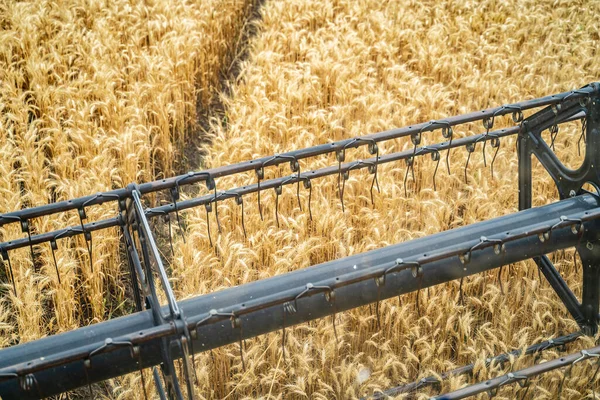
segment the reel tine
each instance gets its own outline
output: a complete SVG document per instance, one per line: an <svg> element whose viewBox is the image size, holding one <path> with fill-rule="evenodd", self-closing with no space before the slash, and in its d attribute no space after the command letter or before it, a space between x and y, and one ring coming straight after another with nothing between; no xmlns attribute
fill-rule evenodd
<svg viewBox="0 0 600 400"><path fill-rule="evenodd" d="M555 141L557 137L559 129L558 125L556 124L554 125L552 125L549 129L551 138L551 142L550 147L554 152L555 150Z"/></svg>
<svg viewBox="0 0 600 400"><path fill-rule="evenodd" d="M84 206L78 209L78 213L82 232L84 235L84 239L85 239L88 252L91 273L93 274L94 270L93 269L92 246L92 239L91 232L86 231L83 220L87 219L87 217Z"/></svg>
<svg viewBox="0 0 600 400"><path fill-rule="evenodd" d="M89 380L88 368L91 366L89 357L84 360L84 370L86 378L86 382L90 398L94 398L92 389L91 384Z"/></svg>
<svg viewBox="0 0 600 400"><path fill-rule="evenodd" d="M3 260L7 262L9 271L10 277L12 284L15 297L17 297L18 296L16 288L16 284L14 276L11 262L8 251L4 248L0 248L0 254Z"/></svg>
<svg viewBox="0 0 600 400"><path fill-rule="evenodd" d="M57 275L59 286L61 283L61 279L60 274L58 268L55 252L58 248L56 240L54 240L54 239L50 241L51 251L54 263L55 269Z"/></svg>
<svg viewBox="0 0 600 400"><path fill-rule="evenodd" d="M336 340L336 344L339 344L339 338L336 326L336 317L337 313L335 311L332 315L332 322L334 334L334 336Z"/></svg>
<svg viewBox="0 0 600 400"><path fill-rule="evenodd" d="M193 381L190 379L191 375L190 369L191 371L194 367L189 365L190 358L188 346L189 342L185 335L182 335L180 339L176 341L182 353L182 363L188 397L188 399L193 400L195 397L193 389ZM195 376L195 369L194 374Z"/></svg>
<svg viewBox="0 0 600 400"><path fill-rule="evenodd" d="M436 176L439 166L441 157L439 151L435 150L435 151L431 153L431 157L433 161L436 161L436 164L433 175L433 183L434 191L437 191L436 182Z"/></svg>
<svg viewBox="0 0 600 400"><path fill-rule="evenodd" d="M244 207L244 203L243 199L241 195L237 195L239 196L236 196L236 203L241 206L241 220L244 236L246 238L247 238L247 234L245 226Z"/></svg>
<svg viewBox="0 0 600 400"><path fill-rule="evenodd" d="M33 268L35 272L38 272L37 269L35 262L35 257L31 240L31 232L30 225L28 220L22 220L20 222L21 224L21 228L23 233L27 233L28 237L28 242L30 249L31 260Z"/></svg>
<svg viewBox="0 0 600 400"><path fill-rule="evenodd" d="M337 305L335 301L335 294L334 290L330 290L330 292L325 295L327 300L331 303L333 307L332 322L334 334L336 340L336 344L339 344L339 339L336 326Z"/></svg>
<svg viewBox="0 0 600 400"><path fill-rule="evenodd" d="M582 120L582 125L581 134L579 138L577 143L578 149L578 156L581 156L581 142L583 141L585 145L586 143L585 134L587 126L587 120L588 119L584 118Z"/></svg>
<svg viewBox="0 0 600 400"><path fill-rule="evenodd" d="M278 228L280 227L278 215L278 210L279 196L280 196L282 192L282 188L281 186L277 186L275 187L276 197L275 212L276 220L276 224Z"/></svg>
<svg viewBox="0 0 600 400"><path fill-rule="evenodd" d="M449 139L448 145L448 149L446 155L446 160L447 170L449 175L451 174L450 165L450 153L453 137L453 130L452 128L449 124L447 127L443 127L442 130L442 136L447 139Z"/></svg>
<svg viewBox="0 0 600 400"><path fill-rule="evenodd" d="M213 244L211 236L210 227L210 221L209 214L212 209L212 202L211 204L210 202L205 204L206 213L207 231L208 236L210 245L210 247L214 247Z"/></svg>
<svg viewBox="0 0 600 400"><path fill-rule="evenodd" d="M561 399L563 387L564 387L564 384L567 377L568 375L570 378L572 368L574 364L571 364L565 372L562 378L558 388L557 398L560 399Z"/></svg>
<svg viewBox="0 0 600 400"><path fill-rule="evenodd" d="M503 295L505 294L501 277L503 269L504 266L500 266L497 278L500 288L502 296Z"/></svg>
<svg viewBox="0 0 600 400"><path fill-rule="evenodd" d="M342 163L345 159L345 148L342 149L337 151L336 152L336 157L338 161L338 193L341 203L342 208L342 212L345 212L345 210L343 198L342 178L341 165Z"/></svg>
<svg viewBox="0 0 600 400"><path fill-rule="evenodd" d="M294 158L290 163L290 167L292 171L293 172L297 172L297 182L296 195L298 204L300 211L303 211L302 206L300 199L300 190L301 172L301 168L299 162Z"/></svg>
<svg viewBox="0 0 600 400"><path fill-rule="evenodd" d="M214 193L214 211L217 224L218 228L218 233L221 234L222 232L221 226L218 214L218 203L217 192L216 183L215 185L213 180L214 189L213 187Z"/></svg>
<svg viewBox="0 0 600 400"><path fill-rule="evenodd" d="M496 149L493 156L491 163L491 176L493 179L494 173L494 163L495 161L500 148L500 139L496 137L493 137L491 141L491 147Z"/></svg>
<svg viewBox="0 0 600 400"><path fill-rule="evenodd" d="M263 212L262 214L261 197L261 187L260 185L261 181L264 177L264 167L262 166L255 170L257 178L257 203L261 220L262 221L264 221Z"/></svg>
<svg viewBox="0 0 600 400"><path fill-rule="evenodd" d="M185 228L181 221L180 217L179 212L177 201L180 197L179 183L176 180L175 186L170 190L171 196L175 211L176 215L176 217L180 232L180 234L184 243L186 243L185 234L184 235Z"/></svg>
<svg viewBox="0 0 600 400"><path fill-rule="evenodd" d="M485 167L487 166L486 159L486 145L487 141L486 138L489 134L490 129L492 129L494 122L495 114L491 117L483 119L483 125L486 130L485 134L484 134L482 150L484 166Z"/></svg>
<svg viewBox="0 0 600 400"><path fill-rule="evenodd" d="M375 161L372 166L369 166L369 171L374 175L371 184L370 189L370 193L372 206L374 206L374 200L373 189L375 184L377 184L377 189L380 194L381 192L378 180L378 172L379 152L379 148L376 142L369 143L369 152L373 155L375 155Z"/></svg>
<svg viewBox="0 0 600 400"><path fill-rule="evenodd" d="M410 170L413 168L414 160L414 158L412 157L406 159L406 163L407 167L405 174L404 181L404 185L405 197L408 197L407 192L407 183L409 171ZM414 172L413 175L414 177Z"/></svg>
<svg viewBox="0 0 600 400"><path fill-rule="evenodd" d="M419 266L412 269L413 273L413 277L419 279L419 284L417 292L416 301L416 305L418 318L421 318L420 298L420 294L422 289L422 281L423 277L422 268L419 264Z"/></svg>
<svg viewBox="0 0 600 400"><path fill-rule="evenodd" d="M340 194L340 198L342 206L342 212L345 212L344 200L345 186L346 180L350 178L349 177L350 170L346 170L342 175L342 185Z"/></svg>
<svg viewBox="0 0 600 400"><path fill-rule="evenodd" d="M466 148L468 153L468 157L467 157L464 169L464 172L465 184L468 184L468 178L467 174L469 161L472 153L475 151L476 145L475 143L470 143L466 145Z"/></svg>
<svg viewBox="0 0 600 400"><path fill-rule="evenodd" d="M312 194L312 184L310 180L311 179L306 178L304 181L304 185L305 189L309 189L308 203L309 215L310 221L314 220L313 219L311 206Z"/></svg>

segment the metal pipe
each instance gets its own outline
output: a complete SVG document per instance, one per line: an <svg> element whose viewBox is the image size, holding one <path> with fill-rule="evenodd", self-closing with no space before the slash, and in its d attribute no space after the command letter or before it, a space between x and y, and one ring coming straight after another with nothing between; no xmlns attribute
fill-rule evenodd
<svg viewBox="0 0 600 400"><path fill-rule="evenodd" d="M575 246L580 240L587 240L588 232L598 228L596 220L588 220L581 235L574 235L567 221L553 230L548 239L540 243L536 233L561 221L560 216L600 217L600 201L594 195L582 195L546 206L532 209L322 264L217 292L178 302L193 333L193 347L195 352L200 352L280 329L284 322L284 308L281 302L305 292L311 283L317 286L326 281L332 286L339 284L335 289L335 296L327 296L327 291L313 291L296 300L295 312L286 312L285 325L290 326L395 296L415 291L560 249ZM143 368L160 363L160 339L143 340L148 330L156 330L150 311L144 311L35 341L0 350L0 395L4 399L27 399L41 397L35 390L23 391L13 374L23 375L34 374L42 396L48 396L137 370L140 366L132 355L130 347L114 347L95 355L86 373L84 362L92 350L104 346L108 338L138 346ZM441 258L440 254L459 254L480 241L484 235L490 238L505 237L509 233L515 233L515 239L505 243L501 254L497 254L494 247L485 247L472 252L468 264L463 264L457 256ZM428 262L423 261L415 278L410 268L387 274L383 285L377 285L374 279L360 279L361 276L378 276L399 258L410 260L425 260L430 257ZM213 309L219 312L234 312L239 321L234 327L227 318L209 318ZM47 358L72 360L60 365L54 363L50 368L43 367ZM169 335L170 330L163 328L163 335ZM173 355L178 356L178 350L172 348Z"/></svg>
<svg viewBox="0 0 600 400"><path fill-rule="evenodd" d="M378 400L387 398L391 396L396 396L400 394L413 392L426 386L433 386L441 384L443 380L446 380L452 377L470 374L473 370L476 364L472 363L467 365L456 368L448 372L443 373L437 377L432 375L407 384L388 389L382 392L374 394L368 398L374 400ZM549 349L563 346L574 341L583 335L580 331L571 334L548 340L529 346L525 349L524 354L529 355L542 352ZM486 359L485 365L488 367L492 365L503 364L509 361L511 357L519 357L523 352L520 348L507 353L505 353Z"/></svg>
<svg viewBox="0 0 600 400"><path fill-rule="evenodd" d="M530 384L528 379L559 368L570 366L582 361L593 358L599 361L600 353L600 346L596 346L591 348L556 359L539 364L517 371L513 372L482 382L445 394L430 398L433 400L454 400L467 398L481 393L488 392L493 395L500 387L517 383L525 387Z"/></svg>

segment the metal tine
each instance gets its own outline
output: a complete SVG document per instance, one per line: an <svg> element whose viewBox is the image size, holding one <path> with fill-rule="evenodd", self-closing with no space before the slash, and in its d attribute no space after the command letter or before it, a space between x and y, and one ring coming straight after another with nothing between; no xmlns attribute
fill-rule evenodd
<svg viewBox="0 0 600 400"><path fill-rule="evenodd" d="M451 174L450 165L450 154L453 137L453 129L449 124L447 127L443 127L442 130L442 135L445 139L449 139L448 148L446 156L446 163L449 176Z"/></svg>
<svg viewBox="0 0 600 400"><path fill-rule="evenodd" d="M209 214L212 210L212 203L210 202L205 204L206 213L207 231L208 236L210 245L210 247L214 247L213 244L210 231L210 221Z"/></svg>
<svg viewBox="0 0 600 400"><path fill-rule="evenodd" d="M297 173L297 186L296 195L298 204L300 211L303 211L302 206L300 199L300 190L301 172L301 168L299 163L297 160L293 160L291 161L290 162L290 168L292 171Z"/></svg>
<svg viewBox="0 0 600 400"><path fill-rule="evenodd" d="M36 264L35 263L35 259L32 242L31 241L31 232L30 225L28 220L21 220L20 222L22 231L23 233L27 233L30 250L32 265L34 269L35 272L37 272Z"/></svg>
<svg viewBox="0 0 600 400"><path fill-rule="evenodd" d="M408 197L407 192L407 183L409 170L412 170L413 172L413 182L414 180L414 172L413 167L414 161L414 157L410 157L406 159L406 163L407 167L404 180L404 185L405 197Z"/></svg>
<svg viewBox="0 0 600 400"><path fill-rule="evenodd" d="M241 319L238 317L233 316L231 320L232 322L232 328L240 327L239 328L240 333L239 340L239 344L240 354L242 365L243 372L244 371L246 371L246 367L243 353L244 347L243 332L242 328Z"/></svg>
<svg viewBox="0 0 600 400"><path fill-rule="evenodd" d="M337 312L334 311L334 312L331 317L332 317L332 322L334 334L334 336L336 340L336 344L339 344L339 338L336 326L336 318Z"/></svg>
<svg viewBox="0 0 600 400"><path fill-rule="evenodd" d="M0 248L0 254L3 260L7 262L11 280L15 297L17 297L18 296L16 288L16 284L10 259L9 255L7 250L3 248Z"/></svg>
<svg viewBox="0 0 600 400"><path fill-rule="evenodd" d="M449 174L451 173L449 160L452 141L453 139L453 129L449 122L444 120L440 121L432 120L420 129L417 139L420 144L422 133L424 130L429 128L434 125L442 125L442 135L444 139L449 139L448 150L446 156L446 161L448 173ZM415 155L415 151L413 151L413 156ZM412 134L411 139L412 141ZM437 172L437 166L436 169Z"/></svg>
<svg viewBox="0 0 600 400"><path fill-rule="evenodd" d="M308 206L309 212L309 216L311 222L313 220L312 213L311 205L312 191L312 184L310 179L306 177L304 179L304 185L305 189L309 189Z"/></svg>
<svg viewBox="0 0 600 400"><path fill-rule="evenodd" d="M177 343L182 353L182 363L188 396L188 399L193 400L195 397L193 387L193 383L191 379L190 380L191 375L190 370L194 370L194 378L195 376L195 369L189 365L190 356L188 348L192 343L184 333L177 342ZM194 382L198 381L196 379Z"/></svg>
<svg viewBox="0 0 600 400"><path fill-rule="evenodd" d="M89 397L90 399L94 398L91 386L89 379L89 375L87 370L88 368L88 367L84 362L84 370L86 378L87 388L88 386Z"/></svg>
<svg viewBox="0 0 600 400"><path fill-rule="evenodd" d="M369 144L369 150L370 154L375 155L375 162L368 168L370 173L374 175L370 188L370 193L372 205L374 206L374 201L373 190L375 183L377 186L378 193L382 193L381 192L378 180L378 172L379 152L379 148L377 142L373 142Z"/></svg>
<svg viewBox="0 0 600 400"><path fill-rule="evenodd" d="M84 206L78 209L78 213L80 221L82 231L86 242L90 264L90 269L92 274L94 272L93 268L92 249L92 239L91 232L86 231L83 220L87 219L87 217Z"/></svg>
<svg viewBox="0 0 600 400"><path fill-rule="evenodd" d="M433 183L434 191L437 191L436 182L436 176L439 166L441 157L439 151L435 150L437 151L435 151L431 153L431 157L433 161L436 161L436 166L433 175Z"/></svg>
<svg viewBox="0 0 600 400"><path fill-rule="evenodd" d="M55 254L55 252L58 248L56 240L52 239L50 242L51 251L57 276L58 280L58 283L61 284L61 279L59 271Z"/></svg>
<svg viewBox="0 0 600 400"><path fill-rule="evenodd" d="M375 308L376 317L377 329L381 331L380 314L380 302L381 286L385 283L385 279L382 275L382 277L375 278L375 282L377 287L377 298Z"/></svg>
<svg viewBox="0 0 600 400"><path fill-rule="evenodd" d="M285 333L286 325L286 316L287 308L291 306L295 313L295 310L291 304L286 302L287 303L284 303L282 308L283 312L282 325L282 340L281 344L282 348L282 353L284 362L286 362L285 346L286 338L286 331Z"/></svg>
<svg viewBox="0 0 600 400"><path fill-rule="evenodd" d="M207 187L210 191L212 189L211 184L211 180L214 185L214 179L212 179L210 173L201 171L202 172L197 172L189 171L187 174L180 177L175 181L175 185L170 189L170 193L176 214L177 221L184 244L186 241L184 234L185 228L180 218L178 206L177 201L180 197L180 190L179 183L189 178L201 175L205 175L207 177L206 182Z"/></svg>
<svg viewBox="0 0 600 400"><path fill-rule="evenodd" d="M368 169L370 173L374 173L375 175L371 185L371 192L370 190L372 206L374 205L374 201L372 189L375 182L377 178L376 173L377 175L377 168L376 163L368 162L364 161L360 159L350 165L343 174L343 182L341 192L341 201L343 205L344 199L345 187L345 183L349 178L350 171L356 169L360 168L365 165L368 165ZM378 188L379 191L379 185Z"/></svg>
<svg viewBox="0 0 600 400"><path fill-rule="evenodd" d="M497 156L500 149L500 139L497 137L493 137L491 140L491 147L496 149L493 156L491 163L491 176L493 180L494 174L494 164Z"/></svg>
<svg viewBox="0 0 600 400"><path fill-rule="evenodd" d="M278 228L280 227L278 215L278 210L279 196L281 195L282 191L282 186L280 185L274 188L276 195L275 213L276 219L276 224Z"/></svg>
<svg viewBox="0 0 600 400"><path fill-rule="evenodd" d="M415 268L412 268L412 273L414 278L418 278L419 280L419 284L416 297L416 306L418 318L422 317L421 316L420 301L420 295L422 287L422 281L423 277L422 268L423 267L419 266Z"/></svg>
<svg viewBox="0 0 600 400"><path fill-rule="evenodd" d="M168 212L166 211L156 211L152 210L150 214L149 211L150 210L146 211L146 215L151 215L156 214L163 215L164 220L167 221L168 225L169 237L169 243L171 251L173 256L175 255L172 237L172 229L171 218Z"/></svg>
<svg viewBox="0 0 600 400"><path fill-rule="evenodd" d="M244 219L244 204L243 199L241 194L235 192L229 191L224 191L217 194L215 188L215 193L213 202L214 202L216 208L217 201L226 196L235 197L236 203L241 206L241 218L244 236L246 239L247 236ZM217 220L218 224L219 222L218 218ZM219 226L220 228L220 223Z"/></svg>
<svg viewBox="0 0 600 400"><path fill-rule="evenodd" d="M399 272L406 269L411 269L412 276L415 278L419 278L419 287L417 293L417 301L416 306L419 317L420 317L420 307L418 303L422 284L422 278L423 272L421 264L417 261L409 261L405 262L402 258L397 258L394 265L385 270L382 276L376 278L376 283L378 287L384 285L387 274L394 272ZM399 303L401 300L399 296Z"/></svg>
<svg viewBox="0 0 600 400"><path fill-rule="evenodd" d="M476 143L474 142L472 143L468 143L466 146L466 150L467 148L468 156L465 165L464 172L465 184L468 184L468 178L467 176L468 166L471 154L472 153L474 152L476 147Z"/></svg>
<svg viewBox="0 0 600 400"><path fill-rule="evenodd" d="M581 134L579 138L577 143L578 149L578 156L581 156L581 142L583 141L585 145L586 143L587 145L585 136L587 125L587 120L588 119L584 118L582 120L582 125Z"/></svg>
<svg viewBox="0 0 600 400"><path fill-rule="evenodd" d="M341 172L341 165L342 163L345 159L345 148L341 148L343 149L336 151L336 158L338 161L338 195L340 199L342 208L342 212L345 212L345 210L343 198L343 190L341 186L342 173Z"/></svg>
<svg viewBox="0 0 600 400"><path fill-rule="evenodd" d="M219 221L217 209L217 197L216 184L213 178L209 176L206 181L207 188L210 190L214 190L214 199L210 202L205 204L206 213L207 227L207 231L209 239L210 246L214 248L212 238L210 232L210 221L209 214L212 210L212 202L216 203L215 204L215 215L218 227L218 232L221 233L220 221Z"/></svg>
<svg viewBox="0 0 600 400"><path fill-rule="evenodd" d="M486 142L487 142L486 138L494 124L495 115L491 116L493 117L490 117L483 119L483 125L486 130L486 131L483 135L483 146L482 150L484 166L485 167L487 166L486 159Z"/></svg>
<svg viewBox="0 0 600 400"><path fill-rule="evenodd" d="M325 295L327 300L331 303L333 307L332 322L334 334L336 340L336 344L339 344L339 339L336 326L337 305L335 301L335 292L336 291L332 290L331 291L326 293Z"/></svg>
<svg viewBox="0 0 600 400"><path fill-rule="evenodd" d="M299 205L300 205L300 204L299 191L300 181L301 179L299 174L297 175L293 175L289 177L283 181L279 185L274 188L276 195L276 204L275 211L276 221L277 227L279 227L278 208L279 197L282 193L283 187L283 185L285 185L289 182L295 180L297 180L298 183L297 188L297 197ZM301 209L302 211L302 207L300 206L300 211ZM299 171L299 165L297 170Z"/></svg>
<svg viewBox="0 0 600 400"><path fill-rule="evenodd" d="M240 349L240 354L243 368L245 371L245 363L243 355L243 345L242 347L243 339L243 332L242 328L241 319L233 312L219 312L215 309L212 309L208 312L208 316L201 320L196 323L195 328L196 330L202 325L208 322L211 318L218 317L229 317L232 325L234 329L239 327L240 331L239 343Z"/></svg>
<svg viewBox="0 0 600 400"><path fill-rule="evenodd" d="M78 213L82 232L84 236L86 242L90 264L90 269L92 274L94 272L93 265L93 260L92 253L93 245L91 232L86 230L83 221L87 219L87 215L85 211L85 207L92 202L99 198L106 197L113 198L118 200L119 196L115 194L98 193L91 199L83 203L79 209L78 207ZM33 254L33 248L32 250L32 256Z"/></svg>
<svg viewBox="0 0 600 400"><path fill-rule="evenodd" d="M338 162L338 192L341 202L343 212L345 212L345 208L343 199L341 163L345 161L345 150L349 147L359 142L364 142L369 144L368 149L370 154L376 155L376 160L372 168L372 172L370 167L369 171L374 174L374 178L371 185L371 194L372 204L374 204L372 190L375 183L377 183L378 192L380 192L379 184L377 178L377 168L379 157L379 148L376 141L374 139L362 138L354 138L348 142L341 148L336 151L336 158Z"/></svg>
<svg viewBox="0 0 600 400"><path fill-rule="evenodd" d="M413 182L414 182L416 186L416 181L414 171L414 163L417 150L417 146L421 143L423 129L432 124L431 120L430 123L422 128L418 133L411 134L411 141L413 144L413 155L406 159L407 169L405 175L404 183L405 193L405 197L407 197L407 181L409 169L412 173Z"/></svg>
<svg viewBox="0 0 600 400"><path fill-rule="evenodd" d="M562 391L566 378L571 376L571 373L574 365L579 362L592 358L597 358L600 367L600 354L591 353L586 350L581 350L581 356L572 362L565 373L564 373L558 389L557 398L560 399L561 397ZM594 377L595 380L595 374Z"/></svg>
<svg viewBox="0 0 600 400"><path fill-rule="evenodd" d="M555 140L558 134L557 116L562 106L562 100L560 104L554 104L550 106L552 111L553 112L555 116L553 125L549 128L551 143L550 142L550 147L554 152L555 150Z"/></svg>
<svg viewBox="0 0 600 400"><path fill-rule="evenodd" d="M214 194L214 208L215 216L218 228L218 233L221 234L222 232L220 221L218 215L218 203L217 190L215 181L211 177L210 181L213 188ZM208 185L208 181L207 181L207 187Z"/></svg>
<svg viewBox="0 0 600 400"><path fill-rule="evenodd" d="M558 125L557 124L550 126L549 130L551 137L551 141L550 148L553 150L555 150L555 141L557 137L559 129Z"/></svg>
<svg viewBox="0 0 600 400"><path fill-rule="evenodd" d="M161 379L157 368L153 367L152 371L153 373L153 377L155 384L156 389L161 400L167 400L167 396L164 389L162 382L161 384Z"/></svg>
<svg viewBox="0 0 600 400"><path fill-rule="evenodd" d="M244 236L246 238L247 238L247 234L245 226L244 215L244 203L243 199L241 195L237 195L236 198L236 203L241 206L241 219Z"/></svg>
<svg viewBox="0 0 600 400"><path fill-rule="evenodd" d="M45 398L42 394L40 389L39 384L34 374L31 373L24 376L19 377L19 383L22 390L27 391L32 391L33 387L35 386L37 393L39 398Z"/></svg>
<svg viewBox="0 0 600 400"><path fill-rule="evenodd" d="M257 178L257 200L261 221L264 221L262 210L261 201L261 190L260 183L263 178L264 180L264 167L271 165L274 161L283 160L289 160L291 170L298 173L298 179L300 176L300 166L298 161L296 157L292 155L283 155L276 153L273 157L263 162L260 166L255 169L255 171ZM298 200L299 202L299 181L298 183L297 192Z"/></svg>

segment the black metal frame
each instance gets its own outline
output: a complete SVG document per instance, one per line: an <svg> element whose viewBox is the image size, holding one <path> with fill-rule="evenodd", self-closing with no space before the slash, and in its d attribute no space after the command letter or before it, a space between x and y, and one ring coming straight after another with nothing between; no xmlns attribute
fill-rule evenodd
<svg viewBox="0 0 600 400"><path fill-rule="evenodd" d="M54 252L57 239L83 234L91 257L92 231L119 225L126 248L136 313L131 315L0 351L0 395L4 398L36 398L54 394L148 367L153 367L153 375L160 398L183 399L183 392L177 376L176 359L182 358L182 371L189 399L193 398L193 353L240 341L240 353L244 362L241 342L247 338L303 322L413 291L419 293L421 289L533 257L567 309L587 335L597 332L600 284L599 249L600 197L580 190L586 182L599 187L600 135L600 86L591 84L582 89L542 98L286 153L242 163L189 174L72 200L0 215L0 225L18 221L28 237L0 243L0 255L6 261L16 295L8 251L28 246L49 242ZM274 189L279 197L282 186L295 184L299 203L300 182L311 191L311 180L337 174L340 199L343 207L343 184L352 170L366 168L373 176L371 192L377 182L377 165L405 159L407 165L405 183L410 171L414 171L414 157L429 154L439 164L441 151L464 146L469 154L465 168L465 180L469 157L477 144L490 142L497 154L501 137L518 134L519 174L519 206L522 212L348 258L178 303L171 288L147 219L177 213L188 208L205 205L208 216L213 207L218 226L217 202L233 197L243 207L243 196L253 192L259 194L259 212L261 190ZM586 154L584 164L576 172L565 169L541 137L542 130L550 129L554 140L560 123L582 118L586 121ZM577 300L545 254L572 246L576 247L584 263L582 303ZM531 204L531 154L536 155L557 183L562 202L530 210ZM81 225L31 236L30 223L32 218L77 209ZM218 192L214 178L252 170L256 171L257 183L239 188ZM115 200L120 208L117 218L85 224L87 207ZM298 160L328 153L336 153L337 165L318 170L301 172ZM378 142L409 136L414 146L412 150L379 156ZM169 188L173 203L145 210L142 194ZM486 133L454 140L452 126L482 120ZM212 194L178 202L181 186L204 181ZM291 176L262 181L265 167L290 162ZM366 145L373 158L345 163L346 149ZM421 133L440 129L447 142L421 147ZM494 118L511 113L517 126L493 131ZM522 111L543 106L547 107L525 119ZM161 306L160 298L166 299L166 306Z"/></svg>
<svg viewBox="0 0 600 400"><path fill-rule="evenodd" d="M519 170L519 210L532 207L532 155L534 155L550 175L557 187L560 198L563 199L581 194L586 183L600 188L600 98L596 95L586 100L566 98L561 102L537 113L524 121L518 138ZM555 267L546 255L534 258L538 267L557 294L569 312L583 330L593 335L597 332L600 297L600 245L596 236L593 240L577 245L576 249L581 259L583 267L583 291L582 302L578 301ZM572 170L563 165L551 148L542 137L542 131L550 129L552 143L558 131L557 120L570 117L582 111L586 113L585 127L586 151L582 165L577 170Z"/></svg>

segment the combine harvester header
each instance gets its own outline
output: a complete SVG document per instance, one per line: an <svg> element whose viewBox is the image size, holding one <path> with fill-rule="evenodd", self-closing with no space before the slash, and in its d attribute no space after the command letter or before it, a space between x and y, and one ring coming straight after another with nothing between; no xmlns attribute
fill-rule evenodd
<svg viewBox="0 0 600 400"><path fill-rule="evenodd" d="M243 359L243 340L282 329L284 350L286 327L332 315L335 329L335 313L373 303L379 320L379 301L415 291L418 310L421 289L459 279L475 274L532 258L582 331L525 349L528 354L571 342L579 336L597 333L600 299L600 197L583 189L585 184L600 187L600 84L594 83L577 90L439 120L307 148L143 184L132 184L125 188L0 215L0 225L19 224L25 236L0 243L0 251L14 294L18 296L11 264L11 251L21 248L49 245L54 255L62 238L83 235L89 251L89 269L93 269L92 254L93 232L119 226L129 268L129 282L137 313L0 350L0 395L4 400L43 398L151 367L159 396L165 399L194 398L193 354L237 342ZM372 176L370 183L371 199L375 188L379 189L378 168L381 164L404 160L406 164L405 189L410 174L414 178L414 157L429 155L436 163L432 186L444 151L446 167L450 172L450 152L466 148L465 181L470 156L480 144L485 155L486 145L493 149L491 171L503 138L517 135L519 200L520 212L337 260L182 301L176 301L148 219L164 218L171 228L171 213L182 228L181 211L204 205L208 222L213 212L220 233L221 229L216 203L232 198L240 205L244 235L244 196L256 193L262 218L261 192L274 189L276 196L276 215L278 224L278 200L284 186L293 186L300 208L308 211L313 219L311 204L312 180L337 175L339 199L343 209L345 183L352 171L366 168ZM438 398L457 399L483 392L494 393L501 386L517 383L526 386L528 378L553 369L600 357L597 347L458 390ZM580 141L586 143L584 163L576 171L564 167L552 150L560 125L575 120L583 121ZM580 303L545 254L575 246L583 264L583 295ZM532 154L538 159L557 185L561 201L532 209ZM77 210L81 224L52 232L32 234L34 219L71 210ZM256 184L219 191L216 178L255 170ZM118 215L110 219L86 223L88 209L110 201L118 206ZM301 171L299 160L334 153L336 163L320 170ZM413 150L380 155L379 143L410 136ZM203 182L212 193L187 200L180 200L181 188ZM481 134L455 139L455 126L481 121L484 130ZM147 209L142 196L167 190L172 203ZM440 378L430 377L406 386L390 389L386 395L404 393L440 382ZM292 174L286 177L264 180L266 168L288 163ZM372 157L364 160L346 160L346 150L366 146ZM447 141L422 147L422 135L439 130ZM515 126L495 130L495 119L505 115L511 115ZM470 372L472 364L446 374L442 378ZM309 190L308 202L302 205L299 192ZM548 128L552 142L548 144L541 135ZM489 362L505 362L509 355L500 355Z"/></svg>

